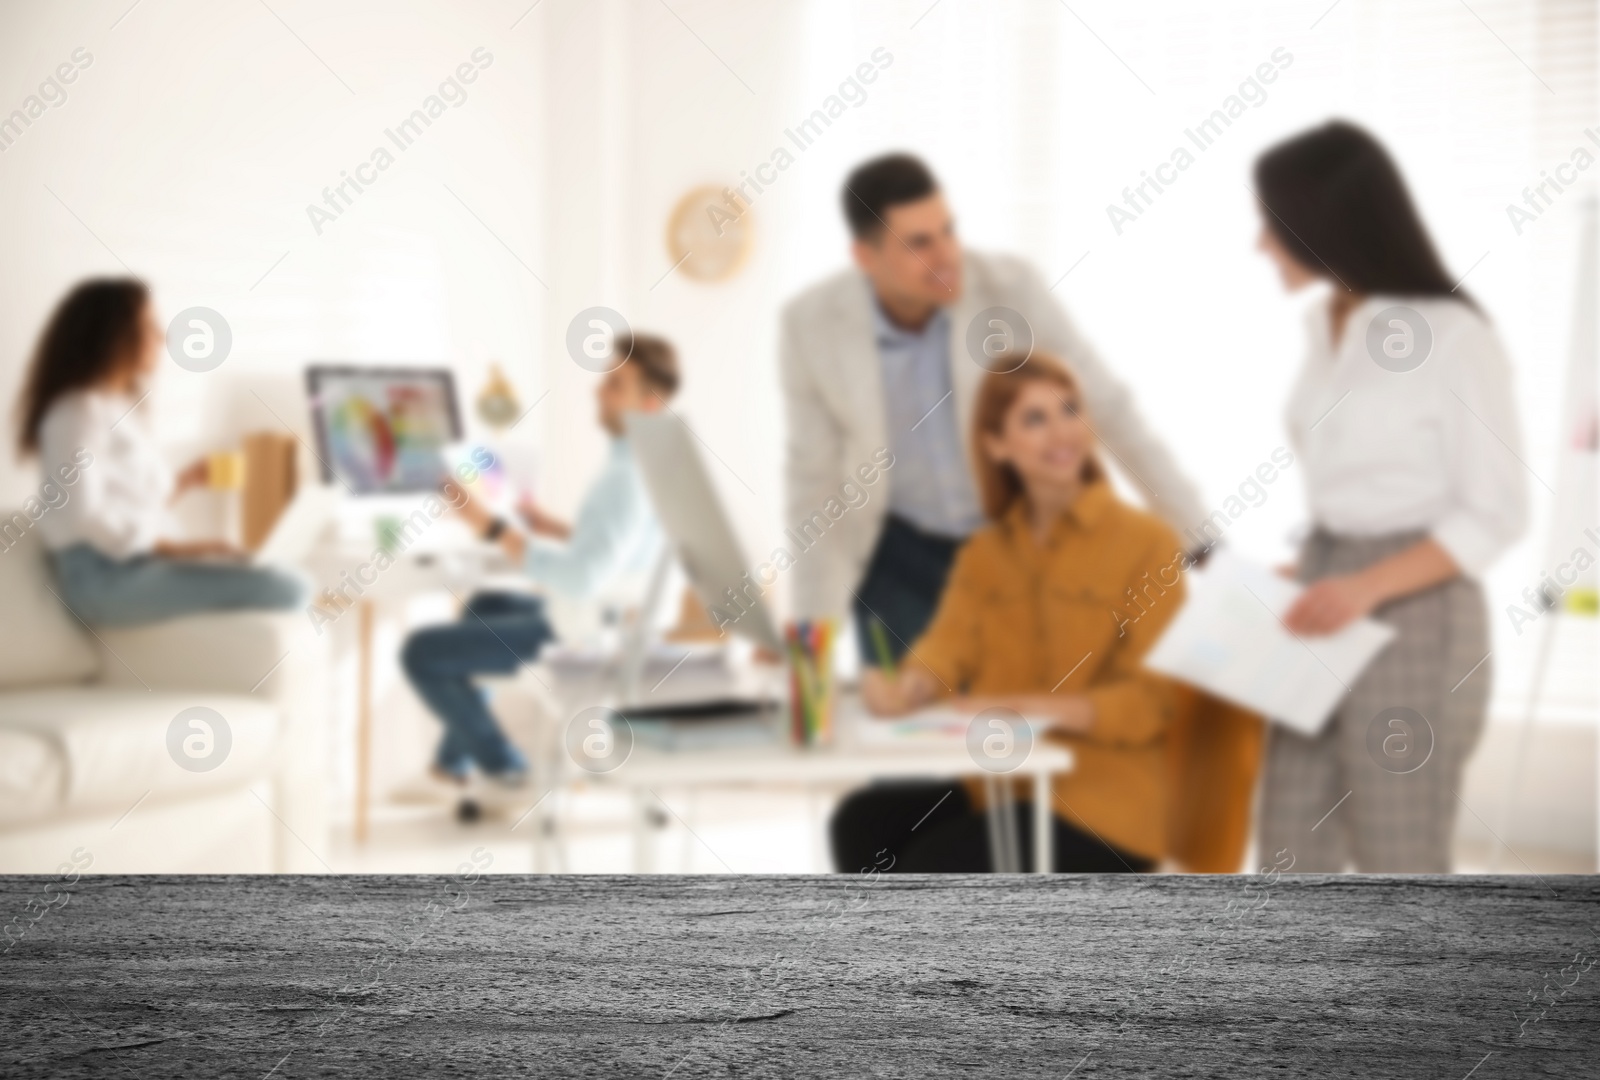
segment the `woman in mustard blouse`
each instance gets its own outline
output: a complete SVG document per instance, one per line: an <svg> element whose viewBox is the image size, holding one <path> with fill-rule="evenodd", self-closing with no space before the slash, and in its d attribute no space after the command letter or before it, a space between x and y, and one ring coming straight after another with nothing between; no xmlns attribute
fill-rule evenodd
<svg viewBox="0 0 1600 1080"><path fill-rule="evenodd" d="M959 553L933 621L893 676L871 668L864 675L863 697L874 714L894 717L940 701L970 715L999 706L1050 724L1046 738L1062 741L1075 751L1075 767L1053 788L1055 870L1079 872L1148 871L1159 862L1165 850L1165 735L1174 706L1170 685L1141 667L1141 660L1183 602L1182 572L1190 563L1175 535L1158 519L1117 499L1095 458L1093 430L1080 411L1079 386L1060 362L1035 354L1013 372L988 374L976 399L971 444L988 524ZM992 868L979 784L876 784L844 800L830 825L835 859L842 870L884 863L884 852L894 855L894 870L910 872L976 872ZM1021 851L1031 852L1031 808L1017 806Z"/></svg>

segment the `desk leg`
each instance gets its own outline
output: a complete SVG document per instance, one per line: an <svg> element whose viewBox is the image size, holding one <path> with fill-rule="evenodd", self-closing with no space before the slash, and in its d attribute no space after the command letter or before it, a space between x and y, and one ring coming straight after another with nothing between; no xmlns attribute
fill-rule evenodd
<svg viewBox="0 0 1600 1080"><path fill-rule="evenodd" d="M641 787L633 790L633 812L633 849L634 873L643 874L652 872L652 839L651 808L647 791Z"/></svg>
<svg viewBox="0 0 1600 1080"><path fill-rule="evenodd" d="M990 855L990 871L996 873L1005 872L1005 842L1003 830L1000 785L991 773L984 777L985 792L987 808L986 821Z"/></svg>
<svg viewBox="0 0 1600 1080"><path fill-rule="evenodd" d="M368 811L370 776L371 712L371 692L374 612L371 601L359 601L358 646L358 705L356 739L354 827L354 837L357 844L365 843L368 837Z"/></svg>
<svg viewBox="0 0 1600 1080"><path fill-rule="evenodd" d="M547 816L542 812L544 808L541 801L534 804L524 814L532 833L530 840L530 851L532 872L536 874L547 874L549 838ZM549 782L535 755L532 770L536 778L533 785L534 791L543 786L547 786ZM512 825L513 830L520 825L520 821Z"/></svg>
<svg viewBox="0 0 1600 1080"><path fill-rule="evenodd" d="M1034 845L1033 860L1036 874L1053 872L1053 825L1051 776L1042 770L1034 775Z"/></svg>
<svg viewBox="0 0 1600 1080"><path fill-rule="evenodd" d="M831 857L827 849L827 824L823 810L823 793L815 786L808 786L806 790L808 832L810 836L810 854L813 873L824 874L832 872Z"/></svg>
<svg viewBox="0 0 1600 1080"><path fill-rule="evenodd" d="M1004 873L1022 873L1019 830L1017 822L1013 780L1008 776L998 785L1001 796L1001 815L1000 819L1004 849Z"/></svg>
<svg viewBox="0 0 1600 1080"><path fill-rule="evenodd" d="M691 824L697 817L698 788L690 788L684 792L684 808L681 816L684 827L680 836L680 849L678 859L679 873L690 874L693 855L693 843L695 835Z"/></svg>

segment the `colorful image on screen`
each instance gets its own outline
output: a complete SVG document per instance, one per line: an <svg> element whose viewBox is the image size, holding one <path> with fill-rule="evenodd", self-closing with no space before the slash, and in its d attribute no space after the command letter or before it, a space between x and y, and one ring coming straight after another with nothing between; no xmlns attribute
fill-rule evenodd
<svg viewBox="0 0 1600 1080"><path fill-rule="evenodd" d="M325 465L359 494L417 492L435 487L445 475L444 448L459 436L450 373L437 371L372 370L312 368L309 380Z"/></svg>

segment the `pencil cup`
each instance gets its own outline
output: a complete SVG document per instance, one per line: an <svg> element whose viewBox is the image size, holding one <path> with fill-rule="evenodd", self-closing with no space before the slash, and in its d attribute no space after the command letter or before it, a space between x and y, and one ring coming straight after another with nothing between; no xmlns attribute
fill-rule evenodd
<svg viewBox="0 0 1600 1080"><path fill-rule="evenodd" d="M790 673L791 740L798 746L818 746L831 744L834 732L835 684L833 673L832 649L836 633L832 620L792 622L785 630Z"/></svg>

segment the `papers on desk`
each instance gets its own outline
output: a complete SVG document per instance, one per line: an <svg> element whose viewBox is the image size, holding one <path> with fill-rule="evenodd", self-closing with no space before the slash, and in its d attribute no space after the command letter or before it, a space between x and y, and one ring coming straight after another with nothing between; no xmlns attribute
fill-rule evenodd
<svg viewBox="0 0 1600 1080"><path fill-rule="evenodd" d="M1144 660L1147 667L1266 716L1308 736L1319 732L1362 671L1395 634L1392 628L1369 618L1359 619L1336 634L1312 637L1293 636L1280 621L1303 588L1262 566L1218 550L1205 568L1190 573L1188 601Z"/></svg>
<svg viewBox="0 0 1600 1080"><path fill-rule="evenodd" d="M905 717L889 718L877 718L863 713L854 719L855 742L863 746L903 745L908 742L938 742L961 741L966 739L973 715L948 708L928 708ZM1024 718L1023 723L1028 724L1033 735L1041 732L1046 725Z"/></svg>
<svg viewBox="0 0 1600 1080"><path fill-rule="evenodd" d="M652 682L663 678L670 673L676 676L709 675L725 675L731 670L731 660L727 648L702 645L695 646L656 642L647 649L641 678ZM620 661L616 650L583 647L551 646L541 654L541 659L559 676L566 678L585 678L604 674L615 668Z"/></svg>
<svg viewBox="0 0 1600 1080"><path fill-rule="evenodd" d="M889 718L878 718L866 715L860 717L856 727L857 741L863 745L881 745L902 743L908 740L946 740L963 737L971 717L957 715L954 711L946 709L930 709L907 717Z"/></svg>
<svg viewBox="0 0 1600 1080"><path fill-rule="evenodd" d="M630 728L637 744L651 749L674 752L718 750L756 746L779 745L783 740L783 731L776 709L765 712L706 719L644 719L629 717Z"/></svg>

